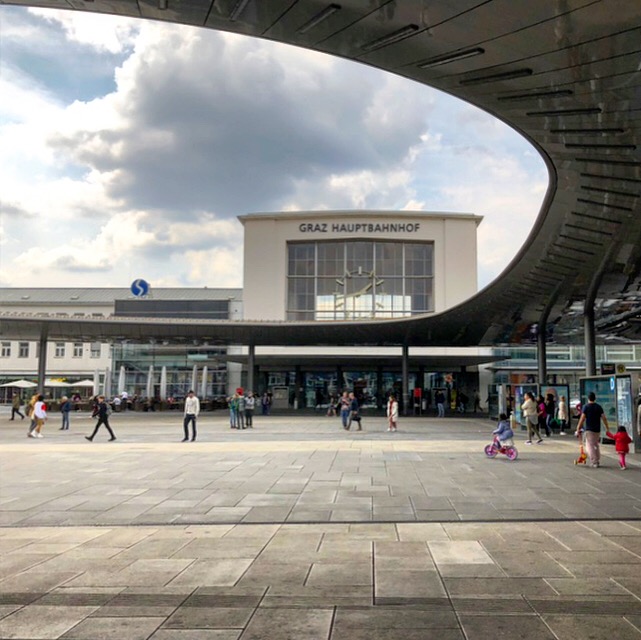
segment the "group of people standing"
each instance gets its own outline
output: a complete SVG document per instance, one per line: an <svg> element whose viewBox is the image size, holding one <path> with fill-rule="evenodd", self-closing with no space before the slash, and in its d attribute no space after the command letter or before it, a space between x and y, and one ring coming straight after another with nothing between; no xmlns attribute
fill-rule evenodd
<svg viewBox="0 0 641 640"><path fill-rule="evenodd" d="M256 407L256 398L252 390L245 394L242 389L238 389L235 394L228 398L228 406L230 414L230 428L235 429L240 429L253 428L253 418Z"/></svg>
<svg viewBox="0 0 641 640"><path fill-rule="evenodd" d="M526 423L528 439L525 444L531 444L536 436L536 444L542 444L542 432L547 437L551 436L555 425L559 425L559 435L566 435L571 421L565 396L561 395L557 406L553 393L548 393L545 398L540 394L537 399L532 392L526 392L524 401L521 407Z"/></svg>

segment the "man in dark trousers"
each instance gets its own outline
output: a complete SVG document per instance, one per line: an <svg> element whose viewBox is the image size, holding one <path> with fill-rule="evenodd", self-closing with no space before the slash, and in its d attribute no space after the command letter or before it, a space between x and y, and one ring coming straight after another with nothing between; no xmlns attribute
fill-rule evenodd
<svg viewBox="0 0 641 640"><path fill-rule="evenodd" d="M196 441L197 433L196 421L200 410L200 405L198 397L195 394L193 390L190 390L185 400L184 417L183 425L184 431L184 437L182 442L186 442L190 440L189 433L189 425L191 422L192 429L191 440L192 442Z"/></svg>
<svg viewBox="0 0 641 640"><path fill-rule="evenodd" d="M596 397L594 392L590 392L588 396L588 402L584 407L578 423L576 434L579 438L583 430L585 433L585 439L587 451L592 467L600 467L600 441L601 423L602 421L606 429L610 429L603 408L596 401Z"/></svg>
<svg viewBox="0 0 641 640"><path fill-rule="evenodd" d="M93 416L98 417L98 421L94 430L91 436L85 436L86 440L93 441L101 425L104 425L110 435L109 441L115 441L116 437L109 424L108 419L110 411L104 396L99 396L97 400L98 400Z"/></svg>

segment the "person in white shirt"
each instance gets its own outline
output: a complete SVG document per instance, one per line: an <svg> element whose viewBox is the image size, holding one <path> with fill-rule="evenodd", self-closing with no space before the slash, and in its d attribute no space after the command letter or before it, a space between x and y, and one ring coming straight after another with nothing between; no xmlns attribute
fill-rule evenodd
<svg viewBox="0 0 641 640"><path fill-rule="evenodd" d="M35 427L28 433L29 437L37 438L41 438L45 437L41 433L42 428L47 418L46 406L43 400L43 396L38 394L33 411L33 420L35 420Z"/></svg>
<svg viewBox="0 0 641 640"><path fill-rule="evenodd" d="M190 440L189 435L189 422L192 426L192 432L191 441L194 442L197 436L196 420L200 410L200 405L198 397L194 395L194 390L190 390L185 400L184 415L184 421L183 425L184 429L184 437L182 442L186 442Z"/></svg>

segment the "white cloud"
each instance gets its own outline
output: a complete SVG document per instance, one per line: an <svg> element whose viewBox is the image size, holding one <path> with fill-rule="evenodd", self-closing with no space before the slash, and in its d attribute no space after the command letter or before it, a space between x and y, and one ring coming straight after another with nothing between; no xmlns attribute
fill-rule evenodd
<svg viewBox="0 0 641 640"><path fill-rule="evenodd" d="M33 8L29 9L32 14L52 23L60 25L69 41L91 46L97 50L112 53L119 53L133 46L141 27L141 22L136 19L116 16L95 14L90 12L84 13L77 11L53 11L46 9Z"/></svg>
<svg viewBox="0 0 641 640"><path fill-rule="evenodd" d="M50 284L118 285L140 275L159 283L238 287L241 275L242 229L234 216L252 211L359 208L470 211L487 217L479 229L480 279L484 284L504 267L528 233L546 188L542 162L509 128L483 112L401 78L308 51L228 34L106 16L33 10L29 14L13 8L10 39L0 62L0 88L5 99L0 106L0 182L3 198L0 282L28 285L51 279ZM14 49L18 33L36 34L41 19L61 29L66 43L53 53L65 68L71 47L86 46L109 61L115 84L86 100L57 91L45 68L24 70Z"/></svg>

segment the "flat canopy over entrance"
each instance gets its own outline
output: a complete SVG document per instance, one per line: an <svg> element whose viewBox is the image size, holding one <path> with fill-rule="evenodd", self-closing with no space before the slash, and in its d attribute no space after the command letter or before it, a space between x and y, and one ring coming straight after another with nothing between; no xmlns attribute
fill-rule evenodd
<svg viewBox="0 0 641 640"><path fill-rule="evenodd" d="M310 371L323 370L335 370L339 366L345 370L373 369L380 367L386 371L399 371L401 366L401 354L395 357L391 355L383 356L354 355L350 354L348 359L339 354L326 356L314 355L298 355L294 356L276 355L256 355L254 362L257 366L267 369L288 369L305 362L305 369ZM426 371L459 371L465 368L505 360L506 356L435 355L413 356L408 357L409 369L424 367ZM224 358L230 362L235 362L247 365L248 357L241 355L229 354Z"/></svg>

